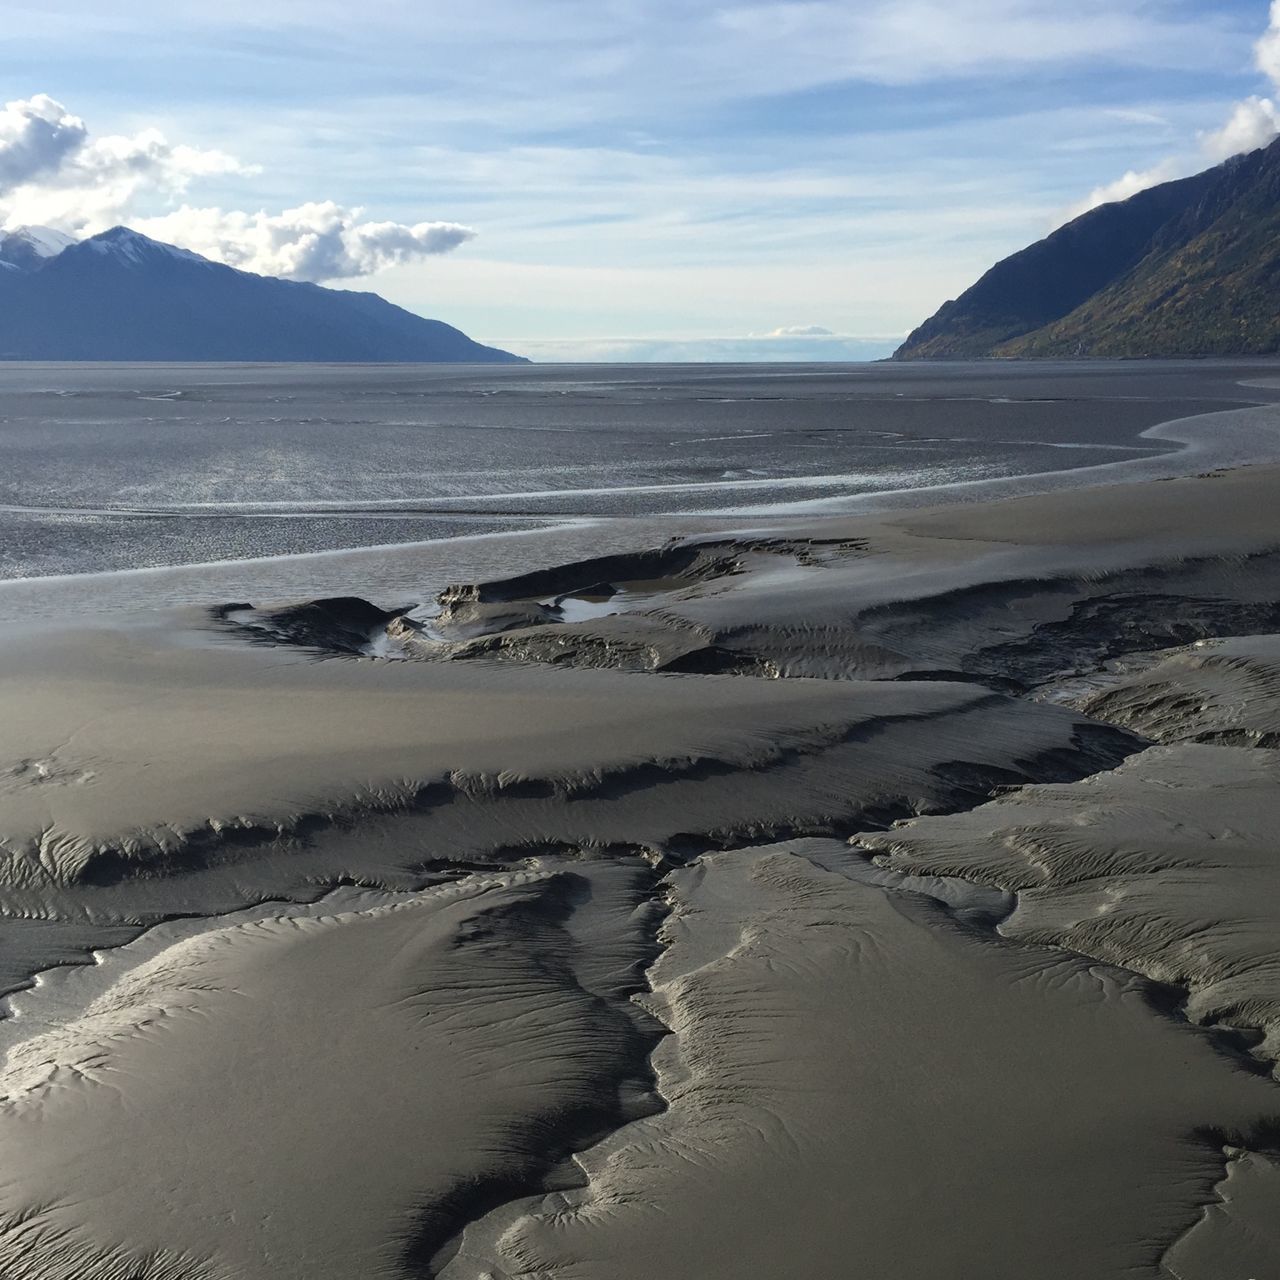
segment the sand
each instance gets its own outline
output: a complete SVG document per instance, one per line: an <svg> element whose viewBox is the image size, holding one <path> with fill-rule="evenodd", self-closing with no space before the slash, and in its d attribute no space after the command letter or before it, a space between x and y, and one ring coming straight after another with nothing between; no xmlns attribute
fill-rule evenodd
<svg viewBox="0 0 1280 1280"><path fill-rule="evenodd" d="M1136 750L1139 740L1059 706L1028 707L974 684L789 681L530 668L488 662L430 663L318 658L295 648L246 644L217 630L186 630L178 617L165 627L81 630L70 636L14 638L1 655L0 906L11 915L117 926L182 914L222 912L270 897L308 899L343 879L395 888L423 887L440 870L507 864L513 857L547 850L642 853L659 860L769 836L841 831L975 802L997 784L1083 776ZM0 981L20 984L25 936L0 950Z"/></svg>
<svg viewBox="0 0 1280 1280"><path fill-rule="evenodd" d="M1232 1280L1280 1274L1280 950L1276 664L1280 659L1280 470L1256 466L1225 474L706 537L454 589L437 601L337 599L10 629L0 645L0 986L0 1275L15 1280L200 1280L267 1277L617 1278L770 1275Z"/></svg>
<svg viewBox="0 0 1280 1280"><path fill-rule="evenodd" d="M1063 674L1092 670L1107 659L1217 636L1280 631L1280 533L1274 519L1275 471L1259 467L1207 477L1108 487L852 520L841 518L771 536L745 537L735 565L726 569L723 542L703 538L705 579L672 573L657 599L648 580L636 600L628 597L628 569L615 557L569 565L530 581L483 583L474 591L506 606L546 601L610 572L622 596L594 618L508 629L455 644L416 647L412 657L458 660L473 657L550 665L840 679L964 678L1022 692ZM650 573L653 562L644 560L632 571Z"/></svg>
<svg viewBox="0 0 1280 1280"><path fill-rule="evenodd" d="M1072 701L1087 714L1130 728L1146 737L1164 743L1189 741L1274 748L1280 746L1280 636L1265 635L1201 641L1191 646L1150 655L1135 668L1107 676L1099 688Z"/></svg>
<svg viewBox="0 0 1280 1280"><path fill-rule="evenodd" d="M1174 1014L1195 1026L1217 1029L1249 1069L1272 1075L1280 1052L1280 867L1275 845L1280 760L1273 749L1191 744L1151 748L1115 770L1069 786L1028 788L959 816L914 822L886 834L857 837L857 846L894 869L933 875L956 875L1015 893L1016 907L998 929L1003 938L1058 948L1150 977L1164 985ZM1276 1232L1280 1165L1274 1164L1280 1121L1273 1101L1252 1145L1228 1138L1223 1147L1229 1170L1214 1204L1169 1254L1168 1272L1180 1278L1267 1274L1280 1258L1280 1236Z"/></svg>
<svg viewBox="0 0 1280 1280"><path fill-rule="evenodd" d="M1140 981L1052 949L1002 944L959 924L930 897L861 884L812 864L803 845L711 856L672 877L677 905L667 950L653 972L654 1007L675 1032L658 1079L670 1109L633 1124L589 1154L589 1189L555 1196L507 1227L488 1250L475 1238L464 1246L479 1267L514 1277L651 1277L660 1243L662 1272L678 1279L790 1274L798 1265L812 1275L1054 1277L1152 1274L1164 1242L1190 1224L1222 1164L1212 1134L1244 1135L1273 1100L1273 1089L1154 1011ZM704 917L710 917L715 945L708 951Z"/></svg>
<svg viewBox="0 0 1280 1280"><path fill-rule="evenodd" d="M84 1280L202 1276L321 1277L408 1273L429 1263L463 1221L493 1200L543 1183L570 1149L656 1104L647 1095L650 1030L591 953L573 965L575 916L601 912L614 935L631 931L632 968L644 961L643 894L637 874L604 867L591 880L569 871L506 873L375 907L330 916L271 919L214 930L176 944L122 975L75 1020L19 1046L0 1078L0 1272L7 1277L66 1275ZM117 1162L133 1151L125 1179Z"/></svg>

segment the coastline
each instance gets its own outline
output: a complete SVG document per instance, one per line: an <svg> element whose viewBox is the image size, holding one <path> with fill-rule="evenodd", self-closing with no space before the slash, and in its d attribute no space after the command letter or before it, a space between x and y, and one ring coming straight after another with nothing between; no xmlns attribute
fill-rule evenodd
<svg viewBox="0 0 1280 1280"><path fill-rule="evenodd" d="M726 533L720 523L647 553L600 545L598 528L580 530L591 555L533 574L494 574L447 595L434 614L374 616L351 601L217 617L200 608L116 619L80 612L8 630L0 661L0 955L8 998L0 1049L0 1257L5 1276L194 1280L217 1276L648 1277L660 1235L665 1273L691 1280L793 1269L950 1277L961 1263L999 1278L1266 1275L1278 1265L1280 873L1268 845L1280 813L1273 741L1280 741L1280 468L1176 454L1204 473L820 518L810 511ZM1197 419L1203 440L1248 413L1246 435L1280 415L1274 408ZM1065 706L1038 695L1097 671L1101 682ZM363 657L351 634L390 636L401 661ZM150 1158L121 1181L117 1153L142 1141Z"/></svg>
<svg viewBox="0 0 1280 1280"><path fill-rule="evenodd" d="M1139 438L1168 441L1181 446L1157 454L1057 471L970 481L957 481L946 485L811 501L792 514L851 515L971 502L984 502L1112 484L1130 484L1192 476L1203 470L1217 470L1274 463L1280 453L1280 408L1271 404L1257 405L1172 419L1143 430Z"/></svg>
<svg viewBox="0 0 1280 1280"><path fill-rule="evenodd" d="M1156 455L1069 469L714 511L673 512L663 515L611 517L582 515L549 517L543 527L280 555L85 573L0 579L0 626L22 619L54 619L69 612L125 613L165 606L205 606L241 599L269 601L360 594L388 607L412 598L427 599L453 582L506 576L511 548L520 569L579 558L591 551L619 553L698 533L736 536L759 530L781 531L827 517L864 516L1074 490L1101 484L1131 484L1280 461L1280 404L1256 403L1243 408L1171 419L1144 429L1138 438L1166 441L1176 446ZM1280 390L1280 381L1240 381L1242 389Z"/></svg>

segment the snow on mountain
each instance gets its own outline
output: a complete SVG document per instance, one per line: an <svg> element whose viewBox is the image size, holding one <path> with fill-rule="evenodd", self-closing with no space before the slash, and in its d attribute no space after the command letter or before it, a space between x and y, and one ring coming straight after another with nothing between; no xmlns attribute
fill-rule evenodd
<svg viewBox="0 0 1280 1280"><path fill-rule="evenodd" d="M0 233L0 265L20 270L35 270L73 246L83 246L85 251L137 266L168 258L210 266L207 259L179 247L162 243L126 227L118 226L82 241L51 227L26 226Z"/></svg>
<svg viewBox="0 0 1280 1280"><path fill-rule="evenodd" d="M213 265L208 259L187 250L155 240L131 229L122 226L118 226L81 242L87 250L136 265L143 265L166 257L202 265Z"/></svg>
<svg viewBox="0 0 1280 1280"><path fill-rule="evenodd" d="M0 264L16 270L33 270L77 242L74 237L52 228L35 226L24 226L0 233Z"/></svg>
<svg viewBox="0 0 1280 1280"><path fill-rule="evenodd" d="M49 227L25 226L8 233L31 245L32 249L42 258L54 257L75 242L76 238L64 232Z"/></svg>

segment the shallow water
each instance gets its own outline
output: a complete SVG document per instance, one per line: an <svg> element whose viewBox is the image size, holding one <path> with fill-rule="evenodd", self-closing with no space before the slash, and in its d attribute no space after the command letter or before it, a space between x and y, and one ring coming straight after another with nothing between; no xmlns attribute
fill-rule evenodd
<svg viewBox="0 0 1280 1280"><path fill-rule="evenodd" d="M0 365L0 579L156 570L127 583L99 578L80 582L75 591L102 608L356 590L371 581L384 596L553 561L627 547L719 521L830 509L877 494L985 483L1172 455L1180 445L1140 433L1164 421L1276 399L1275 390L1241 385L1280 371L1280 363L1254 361L1006 365L616 366L479 368L455 366ZM48 598L21 587L0 590L3 618L46 612L67 590L51 583ZM327 556L269 564L276 558L425 542L406 558ZM168 566L221 565L197 576ZM546 539L511 535L553 529Z"/></svg>

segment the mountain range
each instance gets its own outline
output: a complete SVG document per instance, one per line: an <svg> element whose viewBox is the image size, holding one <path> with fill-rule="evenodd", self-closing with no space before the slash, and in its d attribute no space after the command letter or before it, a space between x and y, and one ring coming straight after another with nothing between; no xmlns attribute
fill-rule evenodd
<svg viewBox="0 0 1280 1280"><path fill-rule="evenodd" d="M1280 142L1231 160L1196 176L1156 186L1124 201L1092 209L1047 237L992 267L978 282L915 330L895 354L894 359L1001 357L1120 357L1273 354L1280 348Z"/></svg>
<svg viewBox="0 0 1280 1280"><path fill-rule="evenodd" d="M47 228L25 228L0 235L0 360L311 362L524 362L520 356L479 344L448 324L415 315L372 293L341 290L258 275L227 266L119 226L79 242Z"/></svg>

